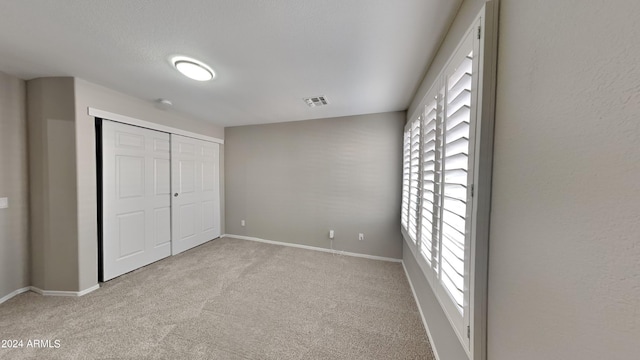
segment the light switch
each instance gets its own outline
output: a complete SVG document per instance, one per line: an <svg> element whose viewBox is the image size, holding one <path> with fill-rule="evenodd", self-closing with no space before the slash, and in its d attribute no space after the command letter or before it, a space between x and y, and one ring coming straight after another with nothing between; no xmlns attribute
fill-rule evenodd
<svg viewBox="0 0 640 360"><path fill-rule="evenodd" d="M7 197L4 197L0 198L0 209L8 208L8 199Z"/></svg>

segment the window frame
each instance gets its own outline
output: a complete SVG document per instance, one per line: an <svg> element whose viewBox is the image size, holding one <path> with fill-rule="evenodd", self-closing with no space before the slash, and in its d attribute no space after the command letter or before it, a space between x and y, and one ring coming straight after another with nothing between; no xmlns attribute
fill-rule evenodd
<svg viewBox="0 0 640 360"><path fill-rule="evenodd" d="M421 250L422 236L422 206L420 206L417 238L415 242L406 241L408 246L434 292L442 308L470 359L479 360L486 359L486 315L488 252L493 148L493 140L495 105L497 26L497 3L488 1L473 22L437 77L407 122L405 131L416 121L422 121L426 115L426 106L445 84L444 75L451 66L455 66L455 57L461 50L468 39L473 39L473 57L479 57L473 63L472 100L472 116L475 116L473 143L468 146L474 151L472 182L474 191L468 223L470 238L469 242L465 247L465 301L462 325L451 316L451 305L453 301L443 294L443 288L436 273L424 258ZM421 157L420 177L422 180L424 163ZM420 153L422 158L424 143L421 139ZM407 239L409 235L403 226L403 236ZM420 187L422 193L424 188L421 182ZM425 123L420 128L425 129ZM423 199L423 193L418 196Z"/></svg>

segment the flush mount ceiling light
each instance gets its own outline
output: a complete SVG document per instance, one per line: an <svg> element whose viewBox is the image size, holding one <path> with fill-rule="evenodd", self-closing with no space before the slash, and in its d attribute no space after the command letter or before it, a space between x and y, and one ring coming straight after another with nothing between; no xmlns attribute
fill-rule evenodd
<svg viewBox="0 0 640 360"><path fill-rule="evenodd" d="M184 75L194 80L201 81L209 81L215 77L215 72L207 65L202 62L195 59L182 56L176 56L171 58L171 62L176 69Z"/></svg>

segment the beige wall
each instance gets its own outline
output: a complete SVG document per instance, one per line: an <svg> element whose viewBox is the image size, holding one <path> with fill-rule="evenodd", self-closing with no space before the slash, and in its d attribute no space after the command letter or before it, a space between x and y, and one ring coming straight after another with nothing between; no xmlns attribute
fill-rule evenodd
<svg viewBox="0 0 640 360"><path fill-rule="evenodd" d="M497 101L489 278L489 360L568 359L633 359L640 355L640 192L640 24L640 1L528 1L502 0Z"/></svg>
<svg viewBox="0 0 640 360"><path fill-rule="evenodd" d="M225 128L226 198L226 233L325 248L330 248L328 230L335 230L334 249L351 252L395 258L402 257L402 244L399 221L400 211L401 179L402 135L405 112L389 113L251 126ZM364 232L365 240L359 241L357 235ZM246 227L239 226L242 219L246 220Z"/></svg>
<svg viewBox="0 0 640 360"><path fill-rule="evenodd" d="M94 118L88 115L86 108L90 107L192 132L213 137L224 139L224 128L171 111L160 110L151 102L138 99L80 79L75 79L76 143L77 153L75 154L77 167L78 221L78 240L80 277L79 282L79 289L86 289L97 284L97 211L95 137ZM225 212L224 201L224 170L221 166L221 214ZM221 156L224 156L224 146L221 146Z"/></svg>
<svg viewBox="0 0 640 360"><path fill-rule="evenodd" d="M74 125L75 117L73 91L74 87L73 78L43 78L28 81L27 85L29 140L29 174L31 246L31 285L43 290L78 291L77 240L77 227L76 182L74 176L76 169L74 158L76 150L74 145L75 139Z"/></svg>
<svg viewBox="0 0 640 360"><path fill-rule="evenodd" d="M0 197L8 197L9 203L9 208L0 210L0 299L14 291L30 285L29 278L28 203L28 180L26 102L26 89L24 81L0 72Z"/></svg>

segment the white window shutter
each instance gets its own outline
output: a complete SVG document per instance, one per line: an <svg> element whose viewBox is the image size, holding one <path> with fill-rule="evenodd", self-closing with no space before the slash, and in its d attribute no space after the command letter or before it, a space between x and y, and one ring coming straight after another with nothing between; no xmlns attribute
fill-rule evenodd
<svg viewBox="0 0 640 360"><path fill-rule="evenodd" d="M411 126L410 153L410 170L409 203L409 219L408 232L411 239L415 244L417 240L418 228L418 213L420 197L420 152L421 124L419 119L413 122Z"/></svg>
<svg viewBox="0 0 640 360"><path fill-rule="evenodd" d="M478 258L478 251L487 245L488 237L488 223L491 164L490 160L493 128L492 83L484 83L484 70L487 66L481 29L484 20L479 16L433 83L413 115L404 132L402 223L409 237L407 245L414 255L461 342L471 357L482 353L482 347L478 345L486 335L477 321L483 310L477 308L483 295L476 291L486 280L486 259ZM483 102L483 93L488 93L490 98ZM474 180L480 189L474 190Z"/></svg>
<svg viewBox="0 0 640 360"><path fill-rule="evenodd" d="M470 220L471 185L472 179L470 175L472 169L471 154L471 102L473 59L473 55L471 51L457 63L450 73L446 74L445 96L443 124L442 163L443 170L441 256L441 281L462 316L464 308L465 273L465 249L469 241L468 224Z"/></svg>
<svg viewBox="0 0 640 360"><path fill-rule="evenodd" d="M411 152L410 145L411 135L410 130L406 130L404 134L403 149L403 174L401 212L401 221L402 227L406 230L408 230L409 208L409 197L410 175L410 167L411 169L410 160Z"/></svg>
<svg viewBox="0 0 640 360"><path fill-rule="evenodd" d="M437 208L437 202L440 197L436 193L436 185L439 180L438 172L439 170L439 161L437 151L437 143L440 139L438 132L437 98L433 95L433 100L424 107L422 151L423 156L422 165L422 195L421 244L420 251L430 268L437 269L438 257L437 228L434 228L438 221Z"/></svg>

